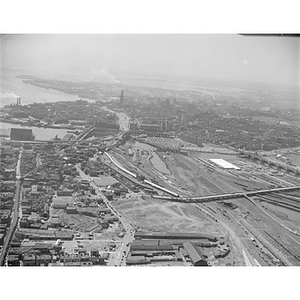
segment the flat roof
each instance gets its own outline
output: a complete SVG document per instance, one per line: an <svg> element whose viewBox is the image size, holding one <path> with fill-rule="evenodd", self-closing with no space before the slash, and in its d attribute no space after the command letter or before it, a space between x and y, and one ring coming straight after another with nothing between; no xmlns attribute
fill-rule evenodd
<svg viewBox="0 0 300 300"><path fill-rule="evenodd" d="M231 169L240 170L240 168L223 159L210 159L208 160L216 164L225 169Z"/></svg>

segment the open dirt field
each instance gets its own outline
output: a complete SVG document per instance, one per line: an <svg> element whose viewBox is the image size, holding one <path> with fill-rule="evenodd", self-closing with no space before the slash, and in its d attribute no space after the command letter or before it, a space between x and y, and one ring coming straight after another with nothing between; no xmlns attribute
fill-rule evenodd
<svg viewBox="0 0 300 300"><path fill-rule="evenodd" d="M207 195L220 194L226 192L235 192L241 189L237 187L233 184L234 178L230 178L230 176L225 176L217 170L213 172L208 171L203 165L191 158L178 154L170 154L165 161L171 171L174 182L183 187L187 189L192 191L194 195L201 196Z"/></svg>
<svg viewBox="0 0 300 300"><path fill-rule="evenodd" d="M59 215L61 221L68 223L66 224L73 224L75 225L73 226L78 228L78 230L87 231L92 231L92 230L97 228L100 224L98 223L97 218L86 216L78 214L69 214L63 213Z"/></svg>
<svg viewBox="0 0 300 300"><path fill-rule="evenodd" d="M132 198L130 199L121 199L113 204L132 225L141 229L152 231L158 231L165 232L163 231L188 232L198 232L207 233L215 235L224 235L224 233L204 214L194 208L193 205L187 204L175 203L150 199L152 198L142 199Z"/></svg>

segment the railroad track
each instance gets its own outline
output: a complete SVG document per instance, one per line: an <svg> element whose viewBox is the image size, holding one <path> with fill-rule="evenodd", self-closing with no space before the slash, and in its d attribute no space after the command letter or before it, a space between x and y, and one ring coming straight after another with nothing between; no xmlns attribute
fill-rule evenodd
<svg viewBox="0 0 300 300"><path fill-rule="evenodd" d="M293 251L283 244L283 242L279 240L280 239L273 236L275 235L273 235L268 232L264 230L265 233L273 240L279 245L286 251L291 255L298 261L300 262L300 255L297 254Z"/></svg>

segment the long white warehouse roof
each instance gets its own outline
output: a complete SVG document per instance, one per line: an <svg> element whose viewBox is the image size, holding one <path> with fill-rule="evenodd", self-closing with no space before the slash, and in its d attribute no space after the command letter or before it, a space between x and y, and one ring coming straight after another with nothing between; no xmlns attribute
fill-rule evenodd
<svg viewBox="0 0 300 300"><path fill-rule="evenodd" d="M225 169L233 169L240 170L240 168L223 159L210 159L208 160L216 164Z"/></svg>

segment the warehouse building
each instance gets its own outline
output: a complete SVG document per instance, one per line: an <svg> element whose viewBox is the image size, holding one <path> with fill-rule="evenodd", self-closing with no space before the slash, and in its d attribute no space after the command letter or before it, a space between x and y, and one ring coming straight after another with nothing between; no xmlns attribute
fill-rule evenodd
<svg viewBox="0 0 300 300"><path fill-rule="evenodd" d="M133 265L148 264L150 261L145 258L145 256L141 256L137 257L128 257L126 260L126 264L129 265Z"/></svg>
<svg viewBox="0 0 300 300"><path fill-rule="evenodd" d="M148 132L148 131L151 132L161 131L160 125L158 124L140 124L140 126L139 130L145 131Z"/></svg>
<svg viewBox="0 0 300 300"><path fill-rule="evenodd" d="M199 240L200 239L206 239L210 241L217 241L217 237L211 235L200 233L175 233L171 232L167 233L148 233L136 231L134 235L135 239L174 239L187 239L185 240L195 239Z"/></svg>
<svg viewBox="0 0 300 300"><path fill-rule="evenodd" d="M11 128L10 137L11 140L27 141L31 141L34 140L34 135L33 137L32 129L15 128Z"/></svg>
<svg viewBox="0 0 300 300"><path fill-rule="evenodd" d="M190 258L193 265L196 266L208 266L208 265L201 251L197 246L190 242L185 242L183 245L187 253Z"/></svg>

